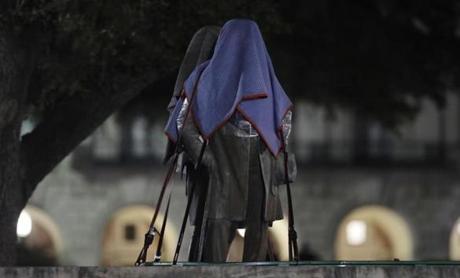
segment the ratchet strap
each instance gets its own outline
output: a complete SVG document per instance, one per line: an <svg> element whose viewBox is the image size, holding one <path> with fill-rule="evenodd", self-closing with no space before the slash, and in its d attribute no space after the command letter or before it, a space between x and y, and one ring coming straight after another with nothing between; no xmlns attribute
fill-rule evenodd
<svg viewBox="0 0 460 278"><path fill-rule="evenodd" d="M284 162L285 180L287 193L288 205L288 239L289 257L289 261L299 261L298 251L297 238L297 234L294 227L294 218L292 200L288 168L288 153L284 136L282 129L280 131L283 153L284 151Z"/></svg>
<svg viewBox="0 0 460 278"><path fill-rule="evenodd" d="M182 140L182 130L185 125L185 123L179 131L172 162L168 170L162 186L155 210L154 214L150 223L149 228L145 235L143 248L141 250L135 263L135 266L140 266L144 265L147 259L147 253L148 249L153 242L156 233L158 232L154 226L164 197L165 192L167 188L171 178L177 166L178 159L179 155L182 151L181 138ZM198 84L201 76L202 71L194 86L191 98L184 119L184 123L186 122L187 118L190 113L196 94Z"/></svg>

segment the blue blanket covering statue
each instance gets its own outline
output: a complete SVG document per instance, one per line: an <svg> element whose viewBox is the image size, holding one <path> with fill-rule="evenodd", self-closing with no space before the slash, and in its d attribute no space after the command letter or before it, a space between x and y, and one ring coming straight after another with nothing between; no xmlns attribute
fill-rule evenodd
<svg viewBox="0 0 460 278"><path fill-rule="evenodd" d="M184 147L184 152L191 166L197 160L202 144L208 144L199 168L187 167L188 174L187 185L195 184L191 217L192 223L195 227L189 257L190 261L224 262L237 228L246 228L243 261L261 261L266 260L268 252L267 230L273 221L283 218L280 201L278 196L279 186L285 183L282 146L287 140L290 132L292 112L292 104L278 81L260 31L256 23L250 20L236 19L227 22L221 29L209 59L196 66L185 81L182 92L171 108L171 113L165 131L172 144L181 143ZM294 178L296 170L294 160L290 158L288 170L290 179ZM181 142L177 142L179 132L181 132ZM190 117L186 116L190 105ZM191 106L190 101L195 92Z"/></svg>

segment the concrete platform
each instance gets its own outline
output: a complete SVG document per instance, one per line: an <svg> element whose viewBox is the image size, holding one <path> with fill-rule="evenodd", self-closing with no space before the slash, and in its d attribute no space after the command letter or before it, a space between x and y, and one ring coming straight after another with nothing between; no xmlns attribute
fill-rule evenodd
<svg viewBox="0 0 460 278"><path fill-rule="evenodd" d="M308 277L321 278L325 277L350 278L373 277L377 278L392 277L415 277L419 278L444 277L452 278L460 277L460 262L355 262L335 262L301 262L297 264L281 263L254 263L246 264L238 263L216 264L201 264L181 263L175 266L165 263L158 265L142 267L75 267L71 266L61 267L6 267L0 268L0 277L25 277L34 277L46 278L50 277L69 278L87 278L91 277L106 278L128 277L132 278L143 277L185 278L194 277Z"/></svg>

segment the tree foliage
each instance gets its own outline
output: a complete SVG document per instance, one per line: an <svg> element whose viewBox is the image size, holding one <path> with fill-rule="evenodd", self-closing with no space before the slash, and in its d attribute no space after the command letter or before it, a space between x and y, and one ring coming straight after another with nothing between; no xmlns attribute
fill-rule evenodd
<svg viewBox="0 0 460 278"><path fill-rule="evenodd" d="M426 0L401 1L397 0L362 0L356 1L334 0L324 1L291 1L285 12L286 18L293 27L292 35L288 36L286 46L295 56L295 66L301 81L294 91L302 91L303 96L314 102L323 104L331 109L338 106L351 108L361 116L376 119L388 126L393 127L402 122L413 117L420 108L420 99L427 98L432 100L440 107L444 106L446 90L458 90L460 55L458 50L460 30L459 21L460 6L457 1L451 0L436 1Z"/></svg>
<svg viewBox="0 0 460 278"><path fill-rule="evenodd" d="M41 111L53 106L56 101L74 94L112 93L118 84L140 74L154 70L162 77L171 79L181 60L189 39L196 30L204 25L220 25L230 18L243 17L256 19L266 36L271 52L275 54L275 65L289 92L296 99L302 98L324 105L332 111L337 107L345 107L392 127L414 116L420 107L420 100L426 96L442 107L446 90L458 90L459 60L457 52L459 32L459 6L455 0L436 1L432 0L414 1L378 0L364 1L325 0L321 1L224 1L192 0L164 1L156 0L115 1L76 0L56 1L6 0L3 4L0 22L14 30L30 29L39 34L36 42L40 52L32 90L28 98L31 104ZM168 97L169 91L157 96L162 100Z"/></svg>
<svg viewBox="0 0 460 278"><path fill-rule="evenodd" d="M144 73L154 71L161 76L176 70L181 61L189 40L195 31L204 25L219 25L232 17L246 17L256 19L265 30L278 31L283 28L274 1L220 1L198 0L185 1L143 0L128 1L116 0L107 1L83 0L50 1L12 0L4 2L0 16L2 26L17 33L25 30L37 34L34 41L39 49L39 60L37 64L29 100L32 105L42 111L53 106L55 102L74 94L93 94L112 93L118 84Z"/></svg>

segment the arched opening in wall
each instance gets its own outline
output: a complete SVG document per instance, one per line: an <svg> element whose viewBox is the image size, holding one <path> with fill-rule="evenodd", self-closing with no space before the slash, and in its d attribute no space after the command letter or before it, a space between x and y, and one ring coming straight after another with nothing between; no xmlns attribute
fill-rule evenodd
<svg viewBox="0 0 460 278"><path fill-rule="evenodd" d="M288 261L289 257L288 252L288 227L286 217L282 220L274 221L272 227L269 227L268 232L268 247L275 261ZM244 244L244 239L245 229L238 229L235 235L235 237L231 244L227 258L227 262L241 262L243 258ZM267 253L267 262L270 258L270 255Z"/></svg>
<svg viewBox="0 0 460 278"><path fill-rule="evenodd" d="M59 260L59 256L62 249L62 239L58 227L48 214L44 211L34 206L28 205L21 213L17 223L18 247L18 265L27 266L42 266L57 265Z"/></svg>
<svg viewBox="0 0 460 278"><path fill-rule="evenodd" d="M454 225L450 237L449 256L451 260L460 260L460 218L459 218Z"/></svg>
<svg viewBox="0 0 460 278"><path fill-rule="evenodd" d="M408 260L412 259L413 249L413 242L411 233L409 227L404 219L395 212L387 208L380 206L365 206L352 211L342 220L337 232L335 246L336 258L339 260L392 260L396 258L402 260Z"/></svg>
<svg viewBox="0 0 460 278"><path fill-rule="evenodd" d="M133 205L118 210L113 214L105 228L102 241L102 253L101 264L105 266L133 266L134 263L143 245L144 239L144 235L148 229L152 217L155 210L148 206L140 205ZM166 226L165 233L161 250L162 252L161 261L172 261L174 254L176 244L177 234L175 227L168 222ZM158 234L149 249L147 258L148 262L154 259L159 239ZM156 229L160 232L163 219L163 215L159 214L155 224Z"/></svg>

